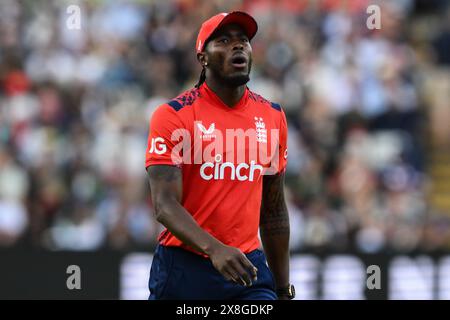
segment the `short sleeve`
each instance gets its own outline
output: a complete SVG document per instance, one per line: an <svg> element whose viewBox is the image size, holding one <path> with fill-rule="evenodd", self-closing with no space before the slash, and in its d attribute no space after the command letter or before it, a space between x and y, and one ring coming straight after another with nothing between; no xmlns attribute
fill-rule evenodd
<svg viewBox="0 0 450 320"><path fill-rule="evenodd" d="M168 105L163 105L158 107L151 117L149 125L149 130L146 153L145 168L147 168L152 165L171 165L180 166L182 163L182 155L177 149L178 140L174 139L174 133L179 129L184 129L184 126L177 113L173 108Z"/></svg>

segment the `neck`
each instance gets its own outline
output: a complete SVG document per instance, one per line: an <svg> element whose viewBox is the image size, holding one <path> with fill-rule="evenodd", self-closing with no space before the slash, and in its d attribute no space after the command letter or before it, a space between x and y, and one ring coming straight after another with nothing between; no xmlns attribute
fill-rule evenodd
<svg viewBox="0 0 450 320"><path fill-rule="evenodd" d="M212 77L208 77L206 80L207 85L228 107L232 107L238 103L242 97L245 91L246 85L236 86L238 87L232 87L228 86L223 83Z"/></svg>

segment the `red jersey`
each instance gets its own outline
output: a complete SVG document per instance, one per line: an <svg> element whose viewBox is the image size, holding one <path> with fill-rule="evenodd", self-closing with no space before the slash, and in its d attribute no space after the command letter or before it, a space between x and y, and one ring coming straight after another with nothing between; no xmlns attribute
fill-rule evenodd
<svg viewBox="0 0 450 320"><path fill-rule="evenodd" d="M183 186L181 203L203 229L225 244L235 247L246 253L258 248L260 244L258 236L262 190L263 175L279 173L285 170L287 158L287 126L284 112L278 104L270 102L246 88L244 95L234 107L228 107L204 82L200 87L185 92L173 100L158 107L151 118L146 155L146 167L154 165L173 165L181 167ZM159 236L160 244L168 246L180 246L192 251L166 229Z"/></svg>

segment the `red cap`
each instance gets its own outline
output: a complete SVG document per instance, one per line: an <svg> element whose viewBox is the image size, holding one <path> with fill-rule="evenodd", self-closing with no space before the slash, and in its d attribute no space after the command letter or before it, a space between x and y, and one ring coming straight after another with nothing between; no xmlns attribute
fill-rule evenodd
<svg viewBox="0 0 450 320"><path fill-rule="evenodd" d="M197 38L196 45L196 49L197 53L202 52L205 44L210 36L218 29L223 26L229 24L237 24L241 26L249 39L250 40L253 38L257 31L258 27L256 22L254 18L248 14L244 12L239 11L235 11L230 13L221 13L214 16L203 23L201 27Z"/></svg>

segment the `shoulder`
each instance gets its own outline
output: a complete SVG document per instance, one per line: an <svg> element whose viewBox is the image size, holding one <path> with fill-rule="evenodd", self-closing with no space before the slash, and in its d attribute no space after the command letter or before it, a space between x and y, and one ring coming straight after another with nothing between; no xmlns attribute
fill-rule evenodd
<svg viewBox="0 0 450 320"><path fill-rule="evenodd" d="M254 101L258 104L258 108L261 107L266 109L264 113L274 120L277 124L282 130L286 130L287 126L287 122L285 113L283 109L280 104L269 100L254 92L249 89L248 91L250 99Z"/></svg>
<svg viewBox="0 0 450 320"><path fill-rule="evenodd" d="M181 119L185 118L184 110L189 109L188 107L192 105L200 95L200 91L196 88L185 91L176 97L170 100L165 103L158 106L152 115L152 119L156 121L160 121L170 119Z"/></svg>
<svg viewBox="0 0 450 320"><path fill-rule="evenodd" d="M281 105L275 102L270 101L262 96L248 89L248 94L250 99L264 106L269 108L269 107L281 113L283 111Z"/></svg>
<svg viewBox="0 0 450 320"><path fill-rule="evenodd" d="M200 90L197 88L194 88L187 90L182 93L175 98L174 98L166 103L169 106L175 111L177 112L184 108L192 105L200 96Z"/></svg>

